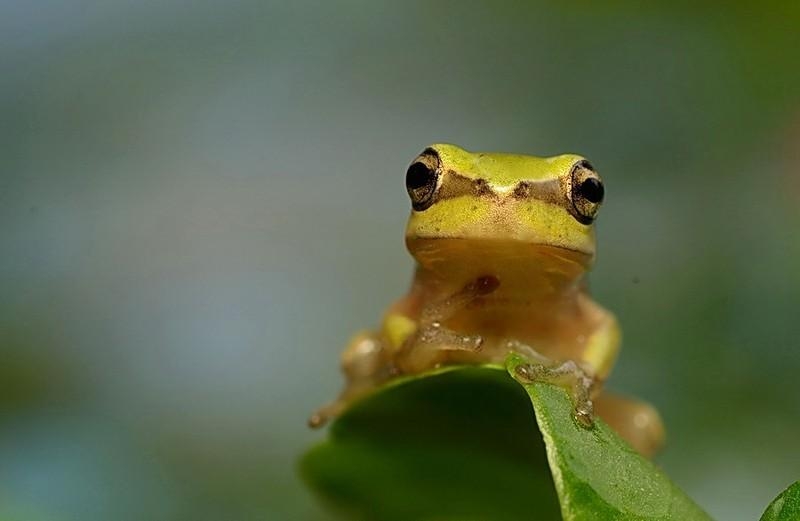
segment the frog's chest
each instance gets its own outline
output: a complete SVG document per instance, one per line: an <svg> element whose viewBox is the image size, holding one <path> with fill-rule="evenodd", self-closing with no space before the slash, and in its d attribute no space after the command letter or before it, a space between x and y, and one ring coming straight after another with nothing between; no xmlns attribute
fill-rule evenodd
<svg viewBox="0 0 800 521"><path fill-rule="evenodd" d="M503 360L507 352L507 345L510 340L528 345L541 354L554 359L577 356L581 352L592 327L587 315L583 312L576 294L550 294L545 297L531 293L499 291L495 294L477 299L444 321L445 326L457 332L468 335L477 335L484 339L484 348L489 358Z"/></svg>
<svg viewBox="0 0 800 521"><path fill-rule="evenodd" d="M507 292L499 291L495 294L478 298L463 307L445 321L446 326L466 334L477 334L485 337L502 336L520 339L524 337L547 337L557 328L564 327L562 323L568 314L569 302L559 298L537 298L537 296L520 292Z"/></svg>

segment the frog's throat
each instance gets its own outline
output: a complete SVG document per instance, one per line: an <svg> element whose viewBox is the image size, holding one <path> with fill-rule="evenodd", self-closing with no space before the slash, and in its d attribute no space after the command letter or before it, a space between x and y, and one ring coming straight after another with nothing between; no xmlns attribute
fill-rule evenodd
<svg viewBox="0 0 800 521"><path fill-rule="evenodd" d="M523 265L540 265L546 268L555 265L574 265L584 272L590 268L594 260L594 252L558 245L545 244L511 239L497 239L446 237L425 238L421 237L406 237L406 244L409 251L420 264L426 266L433 263L446 262L450 264L460 264L477 262L482 263L512 264Z"/></svg>
<svg viewBox="0 0 800 521"><path fill-rule="evenodd" d="M591 266L593 259L592 254L563 247L530 243L504 239L471 239L438 238L434 239L409 239L407 243L409 250L418 263L419 271L434 279L456 283L465 283L487 275L497 276L504 285L513 284L522 289L535 289L543 284L550 287L554 291L577 283Z"/></svg>

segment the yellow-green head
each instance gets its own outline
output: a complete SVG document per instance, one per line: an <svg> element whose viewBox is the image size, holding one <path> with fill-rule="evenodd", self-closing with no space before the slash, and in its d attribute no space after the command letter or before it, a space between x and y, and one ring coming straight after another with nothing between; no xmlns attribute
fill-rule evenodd
<svg viewBox="0 0 800 521"><path fill-rule="evenodd" d="M411 164L406 174L406 186L413 205L407 228L406 241L413 255L417 242L429 244L433 239L454 239L470 241L498 241L523 247L517 254L529 246L552 247L578 254L584 264L589 264L595 253L593 223L604 195L603 182L589 163L581 156L568 154L551 157L490 153L473 153L450 144L435 144L425 149Z"/></svg>

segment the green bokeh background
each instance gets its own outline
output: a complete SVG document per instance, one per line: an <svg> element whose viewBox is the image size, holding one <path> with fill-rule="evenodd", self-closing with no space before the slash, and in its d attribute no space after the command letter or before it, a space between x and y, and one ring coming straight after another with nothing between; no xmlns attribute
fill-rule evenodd
<svg viewBox="0 0 800 521"><path fill-rule="evenodd" d="M606 180L608 198L599 219L600 256L590 282L597 299L618 314L625 334L623 353L608 387L646 398L660 407L669 431L669 446L657 460L677 483L719 520L755 520L771 499L800 475L800 231L800 3L738 3L534 2L275 3L250 1L8 1L0 6L0 518L16 521L329 519L303 488L293 469L299 453L322 434L305 429L306 414L339 390L338 353L352 331L376 323L384 306L406 289L412 264L401 239L408 206L402 182L406 165L428 142L451 141L470 149L541 154L578 152L590 158Z"/></svg>

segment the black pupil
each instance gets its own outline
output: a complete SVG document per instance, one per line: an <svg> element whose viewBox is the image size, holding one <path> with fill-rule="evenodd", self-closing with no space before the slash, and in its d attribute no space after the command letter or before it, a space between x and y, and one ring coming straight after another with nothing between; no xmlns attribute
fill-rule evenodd
<svg viewBox="0 0 800 521"><path fill-rule="evenodd" d="M432 173L428 166L420 162L415 162L408 169L406 177L406 185L409 190L414 190L422 188L429 184L431 180L433 172Z"/></svg>
<svg viewBox="0 0 800 521"><path fill-rule="evenodd" d="M592 178L588 178L581 183L579 190L582 197L593 203L599 203L603 200L604 194L604 188L602 184L598 179Z"/></svg>

